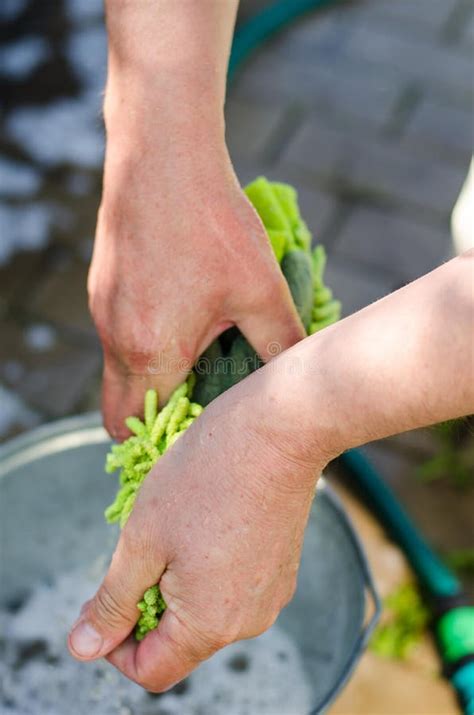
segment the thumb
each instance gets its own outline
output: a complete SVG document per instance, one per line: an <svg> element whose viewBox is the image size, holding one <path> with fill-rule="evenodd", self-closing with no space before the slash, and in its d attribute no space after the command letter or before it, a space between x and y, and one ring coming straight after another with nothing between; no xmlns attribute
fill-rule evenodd
<svg viewBox="0 0 474 715"><path fill-rule="evenodd" d="M137 604L143 597L144 592L158 581L164 566L160 569L154 558L153 574L145 559L136 556L141 553L139 549L132 550L128 545L123 531L107 573L95 596L82 607L79 617L72 627L68 639L68 646L72 655L79 660L91 660L102 657L111 651L131 633L140 615Z"/></svg>
<svg viewBox="0 0 474 715"><path fill-rule="evenodd" d="M282 276L276 287L271 286L260 301L253 306L236 324L249 342L265 362L297 343L306 336L306 332L293 302L287 283Z"/></svg>
<svg viewBox="0 0 474 715"><path fill-rule="evenodd" d="M215 639L187 626L182 618L178 618L168 606L160 622L158 628L150 632L145 639L138 644L129 639L110 654L106 659L126 676L151 692L164 692L186 677L201 663L231 641Z"/></svg>

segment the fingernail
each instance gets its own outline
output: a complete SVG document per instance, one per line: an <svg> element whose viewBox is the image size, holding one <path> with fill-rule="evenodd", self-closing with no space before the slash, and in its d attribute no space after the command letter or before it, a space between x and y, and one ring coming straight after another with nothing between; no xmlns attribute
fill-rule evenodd
<svg viewBox="0 0 474 715"><path fill-rule="evenodd" d="M92 657L99 653L103 643L102 637L90 624L83 620L80 620L73 628L70 635L70 643L72 648L77 655L83 657Z"/></svg>

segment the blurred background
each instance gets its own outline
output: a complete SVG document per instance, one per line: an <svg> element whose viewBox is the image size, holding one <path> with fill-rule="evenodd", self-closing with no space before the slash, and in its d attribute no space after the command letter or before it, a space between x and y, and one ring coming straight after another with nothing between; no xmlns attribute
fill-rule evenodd
<svg viewBox="0 0 474 715"><path fill-rule="evenodd" d="M474 6L470 0L362 0L340 3L329 10L308 15L275 38L251 58L230 88L226 107L228 144L240 180L245 183L260 174L296 185L304 218L328 252L327 282L342 302L345 316L423 274L453 255L449 217L468 171L473 145L473 80ZM101 352L87 308L86 283L100 193L104 138L100 111L106 64L106 38L101 0L1 0L0 11L0 441L42 422L99 408ZM474 595L474 442L472 425L466 422L404 435L368 446L369 455L438 550L461 572ZM402 654L383 646L371 649L333 711L340 714L458 713L451 691L439 678L439 665L430 640L421 627L412 647ZM402 555L349 492L333 468L331 475L364 540L381 594L396 600L412 577ZM241 3L239 23L266 2L247 0Z"/></svg>

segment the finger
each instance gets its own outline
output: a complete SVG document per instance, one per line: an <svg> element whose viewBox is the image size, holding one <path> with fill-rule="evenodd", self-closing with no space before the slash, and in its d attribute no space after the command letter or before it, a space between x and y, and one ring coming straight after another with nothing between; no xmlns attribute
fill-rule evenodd
<svg viewBox="0 0 474 715"><path fill-rule="evenodd" d="M238 327L263 360L267 361L293 345L306 336L306 332L292 300L290 292L286 283L282 277L282 281L270 286L264 294L262 299L251 308L237 323Z"/></svg>
<svg viewBox="0 0 474 715"><path fill-rule="evenodd" d="M157 629L149 633L143 641L139 643L129 639L107 656L107 660L125 675L151 692L164 692L186 677L204 660L208 658L221 647L225 645L207 640L188 629L168 608L164 614Z"/></svg>
<svg viewBox="0 0 474 715"><path fill-rule="evenodd" d="M176 369L166 370L158 365L158 361L151 360L143 374L132 374L117 364L114 359L105 357L102 391L102 408L104 424L110 435L121 442L131 434L125 424L125 419L131 415L142 416L145 391L151 388L157 390L161 405L166 401L175 388L185 380L188 374L186 369L180 369L179 361L176 361Z"/></svg>
<svg viewBox="0 0 474 715"><path fill-rule="evenodd" d="M90 660L102 657L111 651L129 635L137 622L139 615L137 604L141 601L146 590L157 583L165 567L153 550L153 565L142 549L132 548L127 545L126 529L128 524L123 531L107 573L95 596L84 605L77 621L72 627L68 640L68 646L72 655L80 660Z"/></svg>

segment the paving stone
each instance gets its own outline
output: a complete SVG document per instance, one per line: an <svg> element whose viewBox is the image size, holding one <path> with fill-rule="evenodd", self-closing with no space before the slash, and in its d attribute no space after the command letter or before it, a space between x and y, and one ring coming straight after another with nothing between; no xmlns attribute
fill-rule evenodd
<svg viewBox="0 0 474 715"><path fill-rule="evenodd" d="M69 0L66 4L69 17L74 23L78 24L90 21L102 20L104 12L103 2L100 0Z"/></svg>
<svg viewBox="0 0 474 715"><path fill-rule="evenodd" d="M417 82L420 88L433 87L440 94L459 95L468 100L472 99L473 90L471 57L461 48L442 44L426 34L406 31L406 25L397 25L392 21L383 22L371 12L373 5L355 3L327 13L316 13L290 29L273 42L267 52L282 56L288 63L308 65L318 69L327 66L338 69L341 77L353 67L359 68L369 76L373 74L396 73L407 82ZM400 0L392 1L393 6L400 4Z"/></svg>
<svg viewBox="0 0 474 715"><path fill-rule="evenodd" d="M89 313L86 290L88 265L78 258L70 260L50 271L40 284L30 300L29 307L31 313L41 319L69 328L76 329L87 334L95 334L93 323Z"/></svg>
<svg viewBox="0 0 474 715"><path fill-rule="evenodd" d="M38 171L31 165L14 161L6 156L0 155L0 194L3 196L28 197L35 193L39 188L41 183L41 177Z"/></svg>
<svg viewBox="0 0 474 715"><path fill-rule="evenodd" d="M344 46L353 32L356 25L364 19L363 14L366 4L356 3L341 3L332 7L326 11L322 10L309 13L303 18L293 23L269 42L265 50L266 54L278 53L284 56L288 62L301 61L304 55L309 63L318 57L321 63L334 63L341 54Z"/></svg>
<svg viewBox="0 0 474 715"><path fill-rule="evenodd" d="M234 169L242 188L259 176L264 176L268 178L272 178L272 170L267 162L257 162L255 163L243 160L241 157L237 156L232 159Z"/></svg>
<svg viewBox="0 0 474 715"><path fill-rule="evenodd" d="M344 49L344 55L348 60L352 58L365 61L380 68L394 66L405 73L408 78L416 80L425 85L445 86L471 98L473 89L472 72L472 59L452 48L428 42L420 38L411 38L402 33L396 33L391 25L384 29L365 23L356 26Z"/></svg>
<svg viewBox="0 0 474 715"><path fill-rule="evenodd" d="M59 338L48 347L40 350L33 350L25 338L25 334L20 326L10 323L3 323L1 332L2 338L0 349L0 378L7 387L16 392L28 405L50 417L59 417L73 412L82 399L89 383L99 372L101 360L99 350L88 345L78 345L70 344Z"/></svg>
<svg viewBox="0 0 474 715"><path fill-rule="evenodd" d="M422 31L437 34L444 27L458 4L458 0L371 0L362 4L366 9L365 16L382 20L393 30L394 26L399 25L402 32L410 34Z"/></svg>
<svg viewBox="0 0 474 715"><path fill-rule="evenodd" d="M272 0L240 0L238 8L237 21L237 27L244 22L248 21L251 18L257 13L265 9L272 4Z"/></svg>
<svg viewBox="0 0 474 715"><path fill-rule="evenodd" d="M97 373L88 383L75 410L79 413L85 413L94 411L100 411L101 407L101 398L102 374Z"/></svg>
<svg viewBox="0 0 474 715"><path fill-rule="evenodd" d="M27 298L29 294L40 278L40 273L43 261L43 253L34 251L23 251L15 254L5 265L0 265L0 315L13 305L21 306Z"/></svg>
<svg viewBox="0 0 474 715"><path fill-rule="evenodd" d="M471 17L464 29L462 37L462 41L464 41L467 46L468 50L472 51L473 46L474 48L474 11Z"/></svg>
<svg viewBox="0 0 474 715"><path fill-rule="evenodd" d="M385 275L379 275L373 270L366 270L356 262L352 264L348 261L343 261L331 255L326 269L325 280L328 286L333 290L334 296L342 302L342 312L343 318L357 311L394 290L397 286Z"/></svg>
<svg viewBox="0 0 474 715"><path fill-rule="evenodd" d="M444 104L426 98L419 105L413 114L405 129L404 135L409 141L426 146L428 151L434 151L437 155L456 160L460 158L464 160L473 153L474 145L474 120L472 111Z"/></svg>
<svg viewBox="0 0 474 715"><path fill-rule="evenodd" d="M370 140L352 133L338 131L323 124L314 117L308 117L306 123L293 137L281 159L283 164L293 164L310 176L322 178L339 184L357 193L379 198L447 217L451 212L467 173L467 166L451 167L433 158L421 158L412 151L392 141Z"/></svg>
<svg viewBox="0 0 474 715"><path fill-rule="evenodd" d="M293 184L298 192L299 203L302 215L308 226L313 234L313 241L322 240L328 247L327 230L337 214L339 207L337 200L328 193L315 189L309 187L301 181L295 181Z"/></svg>
<svg viewBox="0 0 474 715"><path fill-rule="evenodd" d="M346 260L348 265L353 261L359 261L368 267L388 272L393 278L395 284L402 284L411 281L435 268L451 256L452 252L451 238L449 234L402 216L398 213L367 207L358 207L351 214L340 231L335 243L332 255Z"/></svg>
<svg viewBox="0 0 474 715"><path fill-rule="evenodd" d="M299 106L317 108L318 112L342 124L367 122L378 127L387 124L405 84L405 80L399 73L378 71L367 72L367 68L360 64L347 64L343 70L337 65L306 62L293 62L286 57L276 53L267 52L259 54L249 67L240 74L232 91L236 95L260 101L298 102Z"/></svg>
<svg viewBox="0 0 474 715"><path fill-rule="evenodd" d="M239 158L240 160L256 162L263 156L266 147L280 124L285 109L279 105L269 106L262 102L250 102L230 97L226 103L226 139L230 154L232 159Z"/></svg>
<svg viewBox="0 0 474 715"><path fill-rule="evenodd" d="M45 202L27 202L29 203L16 204L0 203L0 265L7 263L15 253L24 250L41 250L46 247L49 241L53 216L53 208Z"/></svg>

